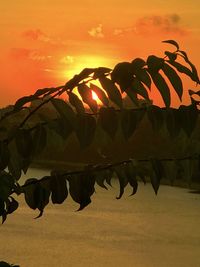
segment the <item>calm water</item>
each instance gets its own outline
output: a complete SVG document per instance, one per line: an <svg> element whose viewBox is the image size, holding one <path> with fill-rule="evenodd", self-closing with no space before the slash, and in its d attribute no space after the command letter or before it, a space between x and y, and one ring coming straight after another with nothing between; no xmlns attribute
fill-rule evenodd
<svg viewBox="0 0 200 267"><path fill-rule="evenodd" d="M151 186L140 184L138 193L133 197L128 197L132 189L127 189L124 197L120 200L114 199L118 192L118 187L115 181L114 188L107 191L97 187L97 192L93 197L93 202L83 212L74 212L78 206L70 200L70 196L64 204L55 206L49 205L46 209L43 217L36 220L32 219L39 213L26 207L21 196L20 201L21 205L17 212L9 217L7 221L0 229L0 259L19 264L23 267L50 266L64 267L69 266L94 266L160 267L200 267L200 195L190 194L184 189L162 186L157 197L153 193ZM33 169L29 173L30 177L41 177L47 173L41 170Z"/></svg>

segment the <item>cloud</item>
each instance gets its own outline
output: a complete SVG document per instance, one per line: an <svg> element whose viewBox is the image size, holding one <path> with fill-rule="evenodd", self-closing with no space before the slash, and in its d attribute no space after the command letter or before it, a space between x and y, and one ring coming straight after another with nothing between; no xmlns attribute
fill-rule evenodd
<svg viewBox="0 0 200 267"><path fill-rule="evenodd" d="M118 35L122 36L128 33L131 33L139 35L146 35L148 36L154 34L167 34L186 35L190 32L189 31L181 25L181 17L177 14L171 14L167 15L163 15L165 16L158 15L144 16L146 17L139 18L136 22L133 27L131 27L120 29L115 29L113 33L114 35Z"/></svg>
<svg viewBox="0 0 200 267"><path fill-rule="evenodd" d="M23 48L12 48L10 52L11 57L14 59L19 60L23 60L27 59L35 61L44 61L51 58L51 56L49 55L45 55L38 51L38 50Z"/></svg>
<svg viewBox="0 0 200 267"><path fill-rule="evenodd" d="M69 64L74 63L74 57L69 55L66 56L62 58L61 57L60 63Z"/></svg>
<svg viewBox="0 0 200 267"><path fill-rule="evenodd" d="M102 24L100 24L96 27L94 27L90 30L88 32L89 35L96 38L104 38L104 36L102 28Z"/></svg>
<svg viewBox="0 0 200 267"><path fill-rule="evenodd" d="M39 29L36 29L34 30L31 29L29 30L22 32L21 36L26 39L28 40L35 41L40 41L45 43L49 43L54 45L58 43L58 40L56 40L50 36L49 36L43 32L43 31Z"/></svg>

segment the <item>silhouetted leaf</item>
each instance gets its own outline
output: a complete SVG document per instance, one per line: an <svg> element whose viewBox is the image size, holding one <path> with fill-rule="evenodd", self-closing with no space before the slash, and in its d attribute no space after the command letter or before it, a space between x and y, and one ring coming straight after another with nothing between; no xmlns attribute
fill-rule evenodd
<svg viewBox="0 0 200 267"><path fill-rule="evenodd" d="M164 59L153 55L151 55L147 58L147 63L149 71L150 69L150 74L154 74L154 75L158 73L158 72L162 67L164 63Z"/></svg>
<svg viewBox="0 0 200 267"><path fill-rule="evenodd" d="M136 194L138 188L138 184L136 176L137 176L137 172L136 169L132 163L133 162L129 162L123 165L123 166L125 174L128 180L128 182L131 186L133 189L131 196L132 195Z"/></svg>
<svg viewBox="0 0 200 267"><path fill-rule="evenodd" d="M95 69L93 77L94 79L98 79L104 76L106 76L104 75L110 73L111 69L109 68L103 67L99 67Z"/></svg>
<svg viewBox="0 0 200 267"><path fill-rule="evenodd" d="M69 100L70 104L74 106L76 109L77 113L84 113L85 111L84 106L82 102L77 95L72 92L68 92Z"/></svg>
<svg viewBox="0 0 200 267"><path fill-rule="evenodd" d="M189 59L185 51L178 50L180 51L178 52L182 54L184 59L185 59L185 62L187 62L191 68L192 70L193 76L195 80L197 83L198 84L200 84L200 80L198 75L197 70L195 66Z"/></svg>
<svg viewBox="0 0 200 267"><path fill-rule="evenodd" d="M167 43L171 44L175 46L177 50L179 50L179 46L177 42L173 40L166 40L161 42L166 43Z"/></svg>
<svg viewBox="0 0 200 267"><path fill-rule="evenodd" d="M170 180L172 186L175 180L176 180L178 171L177 162L174 160L170 161L165 161L163 165L163 166L165 170L165 174L166 178Z"/></svg>
<svg viewBox="0 0 200 267"><path fill-rule="evenodd" d="M106 106L107 106L109 105L109 101L107 96L106 95L104 91L94 84L90 83L90 89L94 92L95 92L101 102Z"/></svg>
<svg viewBox="0 0 200 267"><path fill-rule="evenodd" d="M146 64L146 63L143 59L139 58L135 58L131 63L132 66L131 71L132 69L135 73L135 70L142 69Z"/></svg>
<svg viewBox="0 0 200 267"><path fill-rule="evenodd" d="M153 105L151 106L149 106L147 111L148 117L152 125L153 130L157 132L158 131L160 130L163 125L164 121L163 111L160 107Z"/></svg>
<svg viewBox="0 0 200 267"><path fill-rule="evenodd" d="M2 200L6 200L9 196L11 193L14 186L14 178L8 173L4 171L1 171L0 174L0 197Z"/></svg>
<svg viewBox="0 0 200 267"><path fill-rule="evenodd" d="M14 106L14 110L20 110L25 104L29 103L34 100L38 99L37 95L31 95L29 96L25 96L17 100Z"/></svg>
<svg viewBox="0 0 200 267"><path fill-rule="evenodd" d="M38 124L36 129L35 130L33 134L32 140L33 144L33 151L34 155L38 155L42 152L46 145L47 139L47 135L45 127L41 124Z"/></svg>
<svg viewBox="0 0 200 267"><path fill-rule="evenodd" d="M74 201L80 204L79 211L83 209L89 204L91 203L91 197L93 194L95 190L94 187L95 182L94 175L93 175L89 172L82 175L79 175L68 178L69 184L69 191L71 196Z"/></svg>
<svg viewBox="0 0 200 267"><path fill-rule="evenodd" d="M18 151L20 155L24 158L29 158L32 152L33 148L32 137L30 131L27 129L18 129L17 134L16 132L15 140L17 148Z"/></svg>
<svg viewBox="0 0 200 267"><path fill-rule="evenodd" d="M197 80L195 76L191 71L191 70L178 62L174 61L167 60L168 63L172 65L172 66L176 68L176 70L180 72L180 73L184 73L185 74L189 77L194 81L197 82Z"/></svg>
<svg viewBox="0 0 200 267"><path fill-rule="evenodd" d="M177 54L176 53L168 52L170 51L165 51L165 55L169 58L170 61L175 61L177 58Z"/></svg>
<svg viewBox="0 0 200 267"><path fill-rule="evenodd" d="M150 71L151 76L155 85L159 91L161 95L166 107L170 107L171 99L170 94L170 90L167 84L164 79L161 75L161 74L157 72L158 73L154 73Z"/></svg>
<svg viewBox="0 0 200 267"><path fill-rule="evenodd" d="M81 96L81 97L83 101L84 102L88 105L93 112L96 113L98 108L97 106L97 102L93 99L92 94L92 90L84 83L83 83L78 86L78 91Z"/></svg>
<svg viewBox="0 0 200 267"><path fill-rule="evenodd" d="M115 172L118 178L120 187L120 192L118 197L116 197L116 199L120 199L122 196L124 192L124 188L127 186L128 182L128 178L127 178L122 166L116 166L114 169Z"/></svg>
<svg viewBox="0 0 200 267"><path fill-rule="evenodd" d="M109 79L105 77L103 77L99 79L100 82L102 87L107 93L110 100L114 103L121 108L122 106L122 97L117 87L112 80Z"/></svg>
<svg viewBox="0 0 200 267"><path fill-rule="evenodd" d="M52 192L51 197L52 203L56 204L60 204L64 202L68 195L68 191L67 187L66 180L63 176L55 175L51 177L50 184L50 188Z"/></svg>
<svg viewBox="0 0 200 267"><path fill-rule="evenodd" d="M52 130L54 131L65 140L67 139L74 129L72 128L71 124L67 123L69 122L67 121L63 118L57 118L48 123L48 127ZM74 124L76 123L75 121Z"/></svg>
<svg viewBox="0 0 200 267"><path fill-rule="evenodd" d="M34 94L34 96L40 97L38 96L46 95L47 93L51 94L59 90L56 88L45 88L41 89L38 89Z"/></svg>
<svg viewBox="0 0 200 267"><path fill-rule="evenodd" d="M49 190L40 184L36 178L31 178L27 180L26 179L24 190L25 200L28 205L31 209L37 209L41 212L40 213L36 218L38 218L42 216L44 208L49 202L50 190Z"/></svg>
<svg viewBox="0 0 200 267"><path fill-rule="evenodd" d="M77 117L77 125L76 134L80 143L81 148L85 148L91 144L94 138L95 133L96 129L96 121L94 117L88 114L78 114Z"/></svg>
<svg viewBox="0 0 200 267"><path fill-rule="evenodd" d="M19 204L11 195L8 200L7 199L6 204L7 214L11 214L12 213L18 208Z"/></svg>
<svg viewBox="0 0 200 267"><path fill-rule="evenodd" d="M175 138L179 135L181 128L180 114L179 110L172 108L171 108L166 111L166 123L167 129L169 133L171 138Z"/></svg>
<svg viewBox="0 0 200 267"><path fill-rule="evenodd" d="M180 106L179 110L181 125L183 129L187 135L189 137L190 137L192 133L195 128L197 122L198 116L198 112L199 114L197 107L193 105L187 106L182 106L184 105Z"/></svg>
<svg viewBox="0 0 200 267"><path fill-rule="evenodd" d="M52 99L51 101L53 105L57 111L60 115L62 117L66 119L71 125L72 126L74 126L76 116L75 115L75 114L73 110L64 100L60 99Z"/></svg>
<svg viewBox="0 0 200 267"><path fill-rule="evenodd" d="M163 178L164 174L164 169L160 161L156 159L151 159L151 163L153 172L152 172L150 177L151 181L151 183L155 192L155 194L157 194L160 184L160 180Z"/></svg>
<svg viewBox="0 0 200 267"><path fill-rule="evenodd" d="M127 141L130 138L136 129L138 124L138 112L135 110L128 109L124 109L122 112L121 123L122 130L125 138Z"/></svg>
<svg viewBox="0 0 200 267"><path fill-rule="evenodd" d="M112 139L114 138L118 128L118 116L114 108L104 108L102 107L99 112L99 122L102 128L111 138Z"/></svg>
<svg viewBox="0 0 200 267"><path fill-rule="evenodd" d="M144 69L141 69L135 70L135 74L137 79L142 82L150 89L151 87L151 79L146 69L142 68Z"/></svg>
<svg viewBox="0 0 200 267"><path fill-rule="evenodd" d="M134 105L138 107L139 105L139 100L137 96L137 93L134 91L132 87L128 87L130 88L127 88L125 92L126 92L126 93L133 103Z"/></svg>
<svg viewBox="0 0 200 267"><path fill-rule="evenodd" d="M10 153L8 147L4 141L0 141L0 170L4 170L7 166L9 162L10 157Z"/></svg>
<svg viewBox="0 0 200 267"><path fill-rule="evenodd" d="M180 78L174 69L169 66L168 64L164 64L162 68L162 69L164 73L168 78L170 82L175 90L180 100L181 102L182 100L183 90L183 86L182 82Z"/></svg>
<svg viewBox="0 0 200 267"><path fill-rule="evenodd" d="M133 86L131 86L134 91L145 99L149 100L149 96L147 91L143 84L136 78L134 78L132 85Z"/></svg>
<svg viewBox="0 0 200 267"><path fill-rule="evenodd" d="M114 83L116 82L119 85L122 92L126 90L127 88L131 86L133 79L133 66L131 63L127 62L120 62L122 63L118 63L114 68L111 74L111 78ZM119 104L118 106L120 106Z"/></svg>

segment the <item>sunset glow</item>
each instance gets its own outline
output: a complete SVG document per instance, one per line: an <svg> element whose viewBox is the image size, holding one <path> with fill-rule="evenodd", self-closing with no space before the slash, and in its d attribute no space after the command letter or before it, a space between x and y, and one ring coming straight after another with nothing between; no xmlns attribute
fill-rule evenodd
<svg viewBox="0 0 200 267"><path fill-rule="evenodd" d="M164 50L173 50L171 46L162 43L162 40L173 39L179 43L182 50L186 50L192 62L198 67L200 63L199 49L200 39L200 23L199 16L200 2L196 0L186 1L179 0L175 2L171 0L164 2L160 0L153 0L149 2L142 0L137 2L130 0L125 1L119 0L98 1L94 4L89 0L71 2L63 0L53 1L35 0L33 5L24 0L16 1L1 1L1 17L0 70L1 74L0 87L1 93L0 106L4 106L14 102L23 95L32 94L38 88L57 86L62 84L86 67L97 67L101 66L113 68L119 61L131 61L138 56L146 59L148 55L155 54L162 57ZM184 83L186 89L194 87L194 83L185 78ZM160 104L160 99L155 95L156 104Z"/></svg>

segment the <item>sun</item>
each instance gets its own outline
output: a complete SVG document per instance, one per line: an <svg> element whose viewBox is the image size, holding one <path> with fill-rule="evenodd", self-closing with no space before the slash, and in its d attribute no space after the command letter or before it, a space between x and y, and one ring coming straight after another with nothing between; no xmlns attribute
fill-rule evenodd
<svg viewBox="0 0 200 267"><path fill-rule="evenodd" d="M73 60L71 60L65 65L67 65L64 70L62 74L63 78L65 79L69 79L73 78L73 76L79 73L85 68L89 68L106 67L111 67L111 60L108 59L101 56L91 55L80 55L82 56L73 57Z"/></svg>
<svg viewBox="0 0 200 267"><path fill-rule="evenodd" d="M99 101L99 99L97 95L93 90L92 93L92 99L96 101Z"/></svg>

